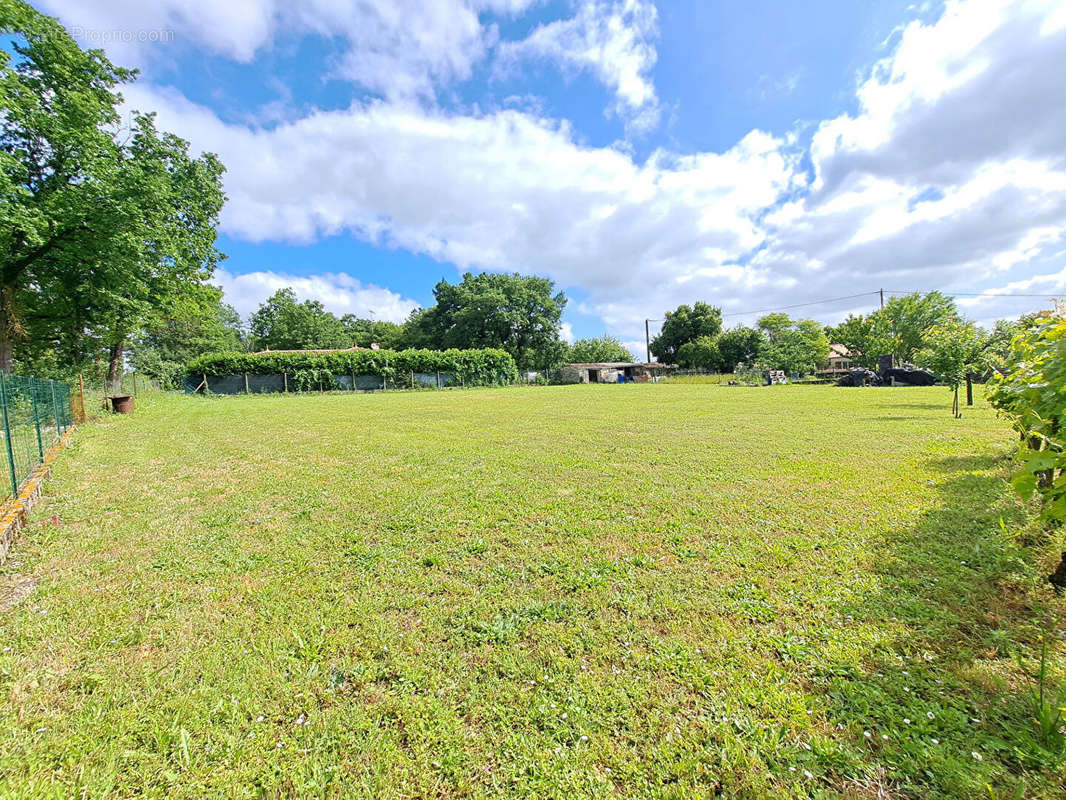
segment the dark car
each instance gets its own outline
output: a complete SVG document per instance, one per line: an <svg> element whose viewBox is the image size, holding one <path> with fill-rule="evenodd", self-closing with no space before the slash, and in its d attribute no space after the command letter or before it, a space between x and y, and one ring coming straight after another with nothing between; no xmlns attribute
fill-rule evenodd
<svg viewBox="0 0 1066 800"><path fill-rule="evenodd" d="M853 368L845 375L840 378L837 385L854 387L863 386L877 386L881 385L881 379L876 373L871 370L862 368Z"/></svg>
<svg viewBox="0 0 1066 800"><path fill-rule="evenodd" d="M884 383L889 383L892 381L906 385L923 386L930 386L936 384L936 378L931 372L919 369L895 368L883 371L881 376Z"/></svg>

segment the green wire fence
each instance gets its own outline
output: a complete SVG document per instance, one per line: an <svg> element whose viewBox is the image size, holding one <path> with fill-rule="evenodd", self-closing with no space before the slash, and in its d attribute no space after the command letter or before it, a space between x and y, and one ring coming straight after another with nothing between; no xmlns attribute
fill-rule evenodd
<svg viewBox="0 0 1066 800"><path fill-rule="evenodd" d="M8 466L9 486L0 490L1 494L9 488L12 496L16 496L20 485L43 459L47 452L73 423L70 385L62 382L0 373L0 410L2 418L3 449L0 453Z"/></svg>

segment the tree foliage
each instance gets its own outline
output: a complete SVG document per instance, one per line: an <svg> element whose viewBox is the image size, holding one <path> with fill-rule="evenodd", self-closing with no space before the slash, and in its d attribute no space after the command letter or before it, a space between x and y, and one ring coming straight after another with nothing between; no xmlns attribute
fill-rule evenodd
<svg viewBox="0 0 1066 800"><path fill-rule="evenodd" d="M959 409L959 385L975 372L982 372L987 359L988 336L974 324L957 318L950 318L930 329L924 337L925 347L914 354L916 364L930 370L953 390L953 412L956 417L961 416Z"/></svg>
<svg viewBox="0 0 1066 800"><path fill-rule="evenodd" d="M695 340L681 345L676 354L677 364L683 368L708 371L719 371L722 367L722 360L717 340L710 336L701 336Z"/></svg>
<svg viewBox="0 0 1066 800"><path fill-rule="evenodd" d="M579 339L568 348L566 360L571 363L628 362L632 361L633 357L629 350L615 337L605 335L598 338Z"/></svg>
<svg viewBox="0 0 1066 800"><path fill-rule="evenodd" d="M849 351L849 358L853 365L873 369L877 369L879 356L891 354L895 349L895 342L889 329L887 318L876 313L866 316L849 315L847 319L835 326L826 327L826 334L832 344L842 345Z"/></svg>
<svg viewBox="0 0 1066 800"><path fill-rule="evenodd" d="M277 291L260 306L250 319L249 330L254 348L269 350L340 349L352 347L352 337L345 325L318 301L314 300L297 301L294 290L289 287Z"/></svg>
<svg viewBox="0 0 1066 800"><path fill-rule="evenodd" d="M0 32L11 36L10 52L0 49L0 309L0 368L10 370L15 363L63 362L72 371L107 352L112 372L121 369L126 342L167 298L204 284L221 256L214 246L216 221L224 199L221 188L222 165L211 153L193 158L184 139L157 130L152 115L133 112L120 128L118 86L133 79L136 73L113 66L100 51L82 51L60 25L17 0L0 3Z"/></svg>
<svg viewBox="0 0 1066 800"><path fill-rule="evenodd" d="M172 389L180 387L188 361L205 353L238 351L245 347L240 317L233 308L221 302L221 291L214 287L204 286L201 291L172 298L169 303L157 310L133 339L129 361L137 372L158 381L163 388Z"/></svg>
<svg viewBox="0 0 1066 800"><path fill-rule="evenodd" d="M382 349L399 350L408 346L408 341L405 326L389 321L375 320L357 317L351 314L346 314L339 319L344 327L353 346L368 348L373 344L378 344Z"/></svg>
<svg viewBox="0 0 1066 800"><path fill-rule="evenodd" d="M793 320L786 313L767 314L756 323L766 337L758 356L760 362L772 369L778 369L790 374L809 374L819 368L828 358L830 351L830 343L822 326L812 319Z"/></svg>
<svg viewBox="0 0 1066 800"><path fill-rule="evenodd" d="M723 372L734 373L739 363L752 364L764 346L765 336L759 329L739 326L723 332L716 341L720 358L720 367Z"/></svg>
<svg viewBox="0 0 1066 800"><path fill-rule="evenodd" d="M660 362L670 364L678 363L678 352L683 345L703 337L716 338L722 330L722 316L721 309L698 300L693 306L682 305L673 311L665 313L665 320L660 332L650 343L651 352Z"/></svg>
<svg viewBox="0 0 1066 800"><path fill-rule="evenodd" d="M891 298L882 309L865 316L850 316L839 325L826 327L826 333L833 344L841 344L849 350L852 362L858 366L876 369L879 356L892 354L898 364L913 363L918 352L929 347L929 331L961 320L953 299L935 291L926 294L916 293Z"/></svg>
<svg viewBox="0 0 1066 800"><path fill-rule="evenodd" d="M411 344L436 349L461 348L498 348L510 353L520 369L548 370L563 362L567 347L560 337L560 319L567 302L565 294L556 291L553 282L547 278L522 276L517 274L466 273L457 285L441 280L434 289L435 305L412 316L407 325Z"/></svg>
<svg viewBox="0 0 1066 800"><path fill-rule="evenodd" d="M1066 521L1066 309L1061 308L1024 318L1012 338L1004 360L993 376L989 394L991 403L1010 419L1022 441L1020 456L1023 467L1013 480L1014 487L1026 498L1039 491L1045 499L1045 513L1048 519Z"/></svg>
<svg viewBox="0 0 1066 800"><path fill-rule="evenodd" d="M412 373L448 372L466 385L492 385L512 382L517 376L516 364L510 354L498 349L487 348L474 350L451 349L440 351L413 349L399 351L377 350L359 350L329 353L298 352L294 353L214 353L195 359L188 366L189 376L270 375L305 373L310 372L332 384L332 376L352 376L367 375L384 377L391 383L403 385Z"/></svg>

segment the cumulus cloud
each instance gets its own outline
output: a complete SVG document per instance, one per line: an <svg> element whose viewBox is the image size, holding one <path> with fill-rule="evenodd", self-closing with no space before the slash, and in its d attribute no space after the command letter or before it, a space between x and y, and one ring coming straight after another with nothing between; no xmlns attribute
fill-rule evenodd
<svg viewBox="0 0 1066 800"><path fill-rule="evenodd" d="M500 63L505 70L524 59L546 59L565 68L589 71L613 92L616 98L614 112L629 119L633 127L644 130L654 127L659 117L658 99L649 73L658 58L654 42L658 36L657 10L654 4L645 0L584 0L572 18L542 24L521 41L503 43L499 49Z"/></svg>
<svg viewBox="0 0 1066 800"><path fill-rule="evenodd" d="M135 86L128 93L130 105L158 109L161 124L191 138L200 147L218 152L227 165L224 231L247 240L285 239L300 242L347 231L364 238L435 257L463 268L513 269L550 275L566 286L582 286L603 299L635 296L654 284L674 284L694 270L742 255L763 241L756 217L794 184L795 166L777 138L754 131L727 152L679 156L659 150L641 164L622 151L579 145L568 126L511 110L478 117L431 114L405 106L376 103L337 112L323 112L266 130L224 123L208 110L178 96Z"/></svg>
<svg viewBox="0 0 1066 800"><path fill-rule="evenodd" d="M160 110L160 124L221 155L228 168L223 229L237 239L307 242L338 232L432 256L465 269L498 269L544 274L588 294L582 311L602 317L611 333L631 342L643 336L643 320L679 303L703 299L722 305L727 314L877 290L977 289L1017 285L1039 274L1059 277L1066 266L1066 81L1066 14L1058 3L1029 0L956 0L932 23L913 22L900 31L892 51L856 85L856 111L813 125L814 134L777 136L753 130L724 152L677 153L661 148L641 161L622 149L588 147L565 121L545 119L535 106L486 114L452 114L392 99L283 121L268 127L230 123L172 91L137 84L126 93L132 106ZM582 42L596 40L581 19L585 9L636 8L598 0L580 7L573 21L529 38L548 53L551 41L575 41L557 52L582 52ZM640 59L612 84L626 107L654 102L654 88L639 85ZM802 310L824 321L869 307L858 300ZM1014 302L980 299L979 318L1022 312ZM1049 278L1038 285L1057 292L1062 283Z"/></svg>
<svg viewBox="0 0 1066 800"><path fill-rule="evenodd" d="M60 17L84 46L105 47L111 56L125 63L145 64L161 52L159 44L191 44L237 62L250 62L257 54L272 47L279 34L318 35L342 44L342 52L334 74L392 99L433 96L437 87L469 78L473 68L497 40L496 26L481 23L482 13L513 15L525 9L533 0L273 0L153 0L149 2L121 0L42 0L42 9Z"/></svg>
<svg viewBox="0 0 1066 800"><path fill-rule="evenodd" d="M223 289L225 300L246 318L256 310L261 303L278 290L291 287L299 300L313 299L322 302L326 309L338 315L353 314L358 317L385 321L402 322L418 304L390 290L362 282L345 273L303 276L269 271L258 271L236 275L224 269L218 269L213 281Z"/></svg>
<svg viewBox="0 0 1066 800"><path fill-rule="evenodd" d="M860 111L821 123L809 147L814 172L810 192L767 215L768 245L751 260L750 267L770 271L781 284L802 285L807 293L828 296L884 285L920 289L995 285L1060 242L1066 231L1066 90L1057 78L1066 68L1066 19L1057 3L1032 0L950 2L936 24L911 23L903 30L893 53L876 65L856 91Z"/></svg>

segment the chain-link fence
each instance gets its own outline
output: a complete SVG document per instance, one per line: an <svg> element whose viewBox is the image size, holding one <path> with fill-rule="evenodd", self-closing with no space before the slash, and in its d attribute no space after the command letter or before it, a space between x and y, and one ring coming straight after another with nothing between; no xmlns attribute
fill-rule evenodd
<svg viewBox="0 0 1066 800"><path fill-rule="evenodd" d="M13 496L18 494L18 488L42 460L47 452L73 423L70 386L64 382L0 374L0 408L2 412L3 458L7 466L9 479L8 485L0 489L0 496L9 490Z"/></svg>

